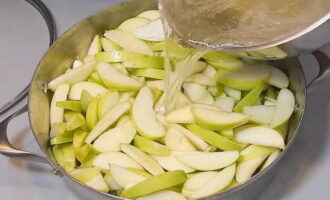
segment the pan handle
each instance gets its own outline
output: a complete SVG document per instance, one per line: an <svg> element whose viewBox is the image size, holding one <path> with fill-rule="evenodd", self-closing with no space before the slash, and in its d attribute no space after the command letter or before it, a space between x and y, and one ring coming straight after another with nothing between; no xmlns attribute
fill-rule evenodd
<svg viewBox="0 0 330 200"><path fill-rule="evenodd" d="M321 85L322 82L330 76L330 60L328 56L323 52L321 50L317 50L312 53L312 54L317 60L319 64L320 68L318 75L308 84L307 89L308 92L312 91Z"/></svg>
<svg viewBox="0 0 330 200"><path fill-rule="evenodd" d="M55 165L46 157L42 155L38 155L38 154L18 149L13 146L8 139L7 128L10 121L16 117L28 111L28 107L26 104L25 106L14 113L1 122L0 123L0 154L10 157L18 158L24 160L37 162L49 164L53 169L54 174L62 176L56 165Z"/></svg>

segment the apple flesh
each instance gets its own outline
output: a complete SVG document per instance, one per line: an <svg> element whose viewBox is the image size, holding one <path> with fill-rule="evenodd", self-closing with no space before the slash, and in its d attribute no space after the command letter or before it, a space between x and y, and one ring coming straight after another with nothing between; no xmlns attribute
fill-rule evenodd
<svg viewBox="0 0 330 200"><path fill-rule="evenodd" d="M73 132L67 132L69 133L65 133L55 137L50 140L51 145L61 144L71 142L73 141Z"/></svg>
<svg viewBox="0 0 330 200"><path fill-rule="evenodd" d="M130 168L143 169L142 166L135 161L127 155L121 152L104 152L106 153L102 153L95 157L93 164L96 167L98 167L104 170L109 170L109 165L112 164L118 165L118 166Z"/></svg>
<svg viewBox="0 0 330 200"><path fill-rule="evenodd" d="M152 155L152 156L162 167L168 171L171 171L182 170L186 173L190 173L196 171L196 170L184 164L177 160L176 155L189 154L192 152L178 152L172 151L170 155Z"/></svg>
<svg viewBox="0 0 330 200"><path fill-rule="evenodd" d="M115 51L120 50L122 50L122 48L118 45L107 38L102 37L101 40L102 47L105 52Z"/></svg>
<svg viewBox="0 0 330 200"><path fill-rule="evenodd" d="M135 69L132 73L137 76L150 78L155 79L159 79L163 80L165 77L165 71L161 69L149 68L146 68L142 69Z"/></svg>
<svg viewBox="0 0 330 200"><path fill-rule="evenodd" d="M58 122L60 123L54 123L51 125L50 138L54 138L60 135L65 133L66 131L66 123L62 122Z"/></svg>
<svg viewBox="0 0 330 200"><path fill-rule="evenodd" d="M294 111L295 105L295 98L293 93L288 89L284 89L281 89L278 95L277 100L275 107L274 115L271 123L271 127L275 128L283 124L287 121L288 121Z"/></svg>
<svg viewBox="0 0 330 200"><path fill-rule="evenodd" d="M149 23L150 21L151 20L141 17L136 17L128 19L119 25L118 29L123 30L128 32L133 33L134 30L137 29L137 28Z"/></svg>
<svg viewBox="0 0 330 200"><path fill-rule="evenodd" d="M111 51L101 52L94 56L97 61L109 62L113 64L120 64L120 62L123 62L127 60L136 59L142 58L146 56L146 55L134 52L121 50L115 50Z"/></svg>
<svg viewBox="0 0 330 200"><path fill-rule="evenodd" d="M85 183L89 181L99 174L101 172L99 168L95 167L91 168L76 169L71 172L70 173L71 176L77 180L81 182Z"/></svg>
<svg viewBox="0 0 330 200"><path fill-rule="evenodd" d="M112 191L118 191L123 189L124 188L120 186L113 178L111 174L110 170L105 174L104 179L108 186L111 192Z"/></svg>
<svg viewBox="0 0 330 200"><path fill-rule="evenodd" d="M268 80L268 82L269 84L279 88L287 88L289 85L289 80L286 74L279 69L275 67L271 67L270 70L270 76Z"/></svg>
<svg viewBox="0 0 330 200"><path fill-rule="evenodd" d="M214 102L214 100L212 96L207 90L206 88L198 84L194 83L183 83L184 93L188 96L191 101L195 103L206 104L213 104Z"/></svg>
<svg viewBox="0 0 330 200"><path fill-rule="evenodd" d="M55 145L52 147L52 151L55 161L67 172L71 172L76 167L76 163L74 151L73 146L71 143L65 143L63 144Z"/></svg>
<svg viewBox="0 0 330 200"><path fill-rule="evenodd" d="M237 165L236 173L235 178L236 176L236 181L241 184L245 182L252 177L255 172L261 164L267 157L268 156L262 156L264 157L260 157L245 161L241 162Z"/></svg>
<svg viewBox="0 0 330 200"><path fill-rule="evenodd" d="M277 150L275 151L270 154L260 170L264 170L265 169L274 162L279 155L280 155L281 151Z"/></svg>
<svg viewBox="0 0 330 200"><path fill-rule="evenodd" d="M80 101L82 110L86 113L89 105L93 98L93 97L88 91L84 90L83 90L81 94L81 96Z"/></svg>
<svg viewBox="0 0 330 200"><path fill-rule="evenodd" d="M163 26L162 22L160 18L159 18L137 28L133 31L133 35L138 38L143 40L155 42L163 41L164 39L164 35Z"/></svg>
<svg viewBox="0 0 330 200"><path fill-rule="evenodd" d="M275 110L275 108L274 106L264 105L256 105L254 106L247 106L243 108L243 113L249 116L250 116L250 121L255 123L262 124L270 124L273 118Z"/></svg>
<svg viewBox="0 0 330 200"><path fill-rule="evenodd" d="M136 135L134 139L134 146L135 146L142 151L148 153L152 155L168 155L170 154L170 150L168 147L156 142L151 140L147 138Z"/></svg>
<svg viewBox="0 0 330 200"><path fill-rule="evenodd" d="M238 161L240 162L250 160L258 157L262 157L267 156L273 152L276 151L276 148L269 147L265 147L256 145L250 145L240 152L240 155Z"/></svg>
<svg viewBox="0 0 330 200"><path fill-rule="evenodd" d="M260 84L256 85L256 87L251 90L245 97L238 102L234 108L234 111L237 112L242 112L245 106L249 106L254 104L255 103L266 86L266 84L262 82Z"/></svg>
<svg viewBox="0 0 330 200"><path fill-rule="evenodd" d="M224 111L228 112L232 112L235 104L235 99L232 97L223 96L216 98L216 99L213 105Z"/></svg>
<svg viewBox="0 0 330 200"><path fill-rule="evenodd" d="M87 91L91 96L96 97L96 96L105 94L105 93L109 90L104 87L98 84L92 82L82 81L83 82L79 82L72 85L69 94L69 99L74 100L80 101L80 99L82 95L82 91Z"/></svg>
<svg viewBox="0 0 330 200"><path fill-rule="evenodd" d="M191 143L181 132L176 129L172 128L169 128L165 136L165 145L171 149L173 151L196 151L196 149Z"/></svg>
<svg viewBox="0 0 330 200"><path fill-rule="evenodd" d="M130 59L125 61L122 63L124 67L129 68L133 68L131 69L138 68L156 68L160 69L164 68L164 58L160 56L142 56L144 57L134 59Z"/></svg>
<svg viewBox="0 0 330 200"><path fill-rule="evenodd" d="M190 83L195 83L200 85L209 86L216 86L216 80L211 78L211 77L208 76L203 74L194 74L194 75L185 80L185 82Z"/></svg>
<svg viewBox="0 0 330 200"><path fill-rule="evenodd" d="M96 35L93 39L90 45L87 55L94 55L102 50L101 41L100 36L98 35Z"/></svg>
<svg viewBox="0 0 330 200"><path fill-rule="evenodd" d="M226 94L230 97L234 98L236 101L240 101L241 100L242 92L239 90L228 87L223 87L223 89L225 93Z"/></svg>
<svg viewBox="0 0 330 200"><path fill-rule="evenodd" d="M139 14L137 17L145 18L150 20L154 20L158 18L160 18L160 14L158 10L148 10L146 11L145 11Z"/></svg>
<svg viewBox="0 0 330 200"><path fill-rule="evenodd" d="M104 95L100 97L97 108L98 110L98 117L100 118L112 107L118 103L119 99L119 95L118 91L108 91L108 92L104 94Z"/></svg>
<svg viewBox="0 0 330 200"><path fill-rule="evenodd" d="M85 183L87 185L99 191L107 193L108 191L109 193L109 188L104 179L101 173L99 173L99 174L89 181Z"/></svg>
<svg viewBox="0 0 330 200"><path fill-rule="evenodd" d="M58 101L65 101L69 92L70 87L69 85L64 83L65 84L60 85L55 91L51 102L50 111L50 124L59 123L63 122L64 108L59 107L56 105Z"/></svg>
<svg viewBox="0 0 330 200"><path fill-rule="evenodd" d="M195 174L188 178L188 179L184 184L182 190L182 194L186 197L188 198L205 185L209 184L210 180L212 180L216 175L217 177L218 172L214 171L209 171L205 172L200 172Z"/></svg>
<svg viewBox="0 0 330 200"><path fill-rule="evenodd" d="M173 111L167 115L166 116L166 121L169 123L194 123L194 118L191 112L191 106L189 105L184 107L183 107L179 109Z"/></svg>
<svg viewBox="0 0 330 200"><path fill-rule="evenodd" d="M57 101L56 106L59 107L69 110L79 112L83 111L82 110L80 101Z"/></svg>
<svg viewBox="0 0 330 200"><path fill-rule="evenodd" d="M154 199L161 200L186 200L186 198L179 193L172 191L168 190L164 190L165 191L156 192L136 199L139 200L156 200Z"/></svg>

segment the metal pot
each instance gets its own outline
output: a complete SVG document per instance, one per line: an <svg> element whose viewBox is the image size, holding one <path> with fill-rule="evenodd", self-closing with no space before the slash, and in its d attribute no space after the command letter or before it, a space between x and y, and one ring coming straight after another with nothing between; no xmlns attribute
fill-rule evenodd
<svg viewBox="0 0 330 200"><path fill-rule="evenodd" d="M101 34L106 30L117 27L122 22L126 19L133 17L145 10L158 8L154 0L134 0L107 8L89 17L72 27L55 42L46 53L40 62L33 77L30 88L28 105L18 111L0 123L0 153L6 156L19 158L31 161L43 162L48 164L53 168L56 175L61 176L71 189L76 191L76 194L83 199L91 198L96 199L124 199L113 195L97 191L84 184L79 182L72 178L54 162L50 153L49 132L50 127L49 116L50 103L52 96L51 92L45 92L45 87L49 81L64 73L76 57L83 57L87 54L88 47L95 34ZM220 194L210 196L202 199L214 200L217 199L256 199L257 192L251 191L252 187L261 190L274 175L276 171L276 165L286 153L297 136L299 127L302 120L306 101L306 86L304 74L297 58L291 57L285 60L275 61L272 64L282 69L289 75L290 83L290 88L295 94L297 106L290 122L289 132L287 138L287 146L278 158L265 170L259 173L245 183ZM10 120L28 110L31 127L34 134L35 138L45 155L39 155L29 152L17 149L10 144L7 137L7 126ZM318 60L320 64L320 72L318 75L307 88L317 85L328 75L330 66L330 61L325 54L320 51L316 51L312 53Z"/></svg>

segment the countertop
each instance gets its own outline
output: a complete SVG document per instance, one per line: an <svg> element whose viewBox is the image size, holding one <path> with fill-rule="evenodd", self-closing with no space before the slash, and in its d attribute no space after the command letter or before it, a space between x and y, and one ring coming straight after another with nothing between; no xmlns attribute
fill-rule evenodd
<svg viewBox="0 0 330 200"><path fill-rule="evenodd" d="M308 200L312 199L325 200L330 199L329 185L330 175L330 92L330 77L318 89L313 91L308 94L307 106L302 126L300 130L299 136L287 154L277 167L277 173L274 179L267 185L263 191L258 191L260 200ZM49 167L45 165L21 161L10 159L0 155L0 199L21 200L21 199L32 200L77 200L78 198L69 190L61 178L54 175ZM118 0L72 0L68 1L64 0L43 0L55 18L58 35L60 35L72 25L89 15L108 6L122 1ZM28 118L26 113L12 121L8 129L11 141L17 146L35 152L40 153L30 128ZM302 49L316 48L326 41L330 41L330 22L327 23L312 33L296 41L297 46ZM16 64L22 64L18 61L25 63L20 58L31 58L24 69L32 72L47 47L42 45L47 44L47 34L44 24L33 28L42 32L40 38L35 42L38 46L39 52L31 52L27 55L18 55ZM317 74L317 64L311 55L306 54L302 54L300 58L303 64L308 82ZM19 41L15 40L9 41L5 41L1 34L4 33L0 27L0 44L24 45L31 45L31 41ZM19 84L23 85L30 80L32 74L24 74L24 78L20 77L15 79L12 84ZM6 113L0 115L0 120L16 109L24 104L24 100L20 105L16 106ZM0 14L8 10L8 4L0 2ZM9 24L14 23L13 19L0 19L0 25L5 21ZM0 56L8 52L0 45ZM11 12L15 12L15 4L10 3ZM3 76L4 62L1 62L0 71ZM19 37L22 32L16 32L12 37ZM330 54L329 46L325 51ZM5 91L0 91L3 98L4 92Z"/></svg>

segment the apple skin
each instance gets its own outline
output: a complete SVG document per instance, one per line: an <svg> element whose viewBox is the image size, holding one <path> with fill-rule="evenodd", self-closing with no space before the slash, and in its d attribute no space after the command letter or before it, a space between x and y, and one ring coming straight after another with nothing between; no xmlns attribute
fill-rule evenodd
<svg viewBox="0 0 330 200"><path fill-rule="evenodd" d="M86 115L86 123L88 130L92 130L94 128L98 121L99 120L97 110L98 110L98 106L100 98L99 97L95 97L90 103L87 110Z"/></svg>
<svg viewBox="0 0 330 200"><path fill-rule="evenodd" d="M50 138L54 138L60 135L65 133L66 131L66 123L62 122L58 122L60 123L54 123L51 125Z"/></svg>
<svg viewBox="0 0 330 200"><path fill-rule="evenodd" d="M165 71L161 69L149 68L145 68L141 69L135 69L132 73L137 76L150 78L163 80L165 77Z"/></svg>
<svg viewBox="0 0 330 200"><path fill-rule="evenodd" d="M82 110L80 101L57 101L56 106L59 107L69 110L79 112L83 111Z"/></svg>
<svg viewBox="0 0 330 200"><path fill-rule="evenodd" d="M82 110L86 113L89 105L93 98L93 97L88 91L84 90L83 90L81 94L81 96L80 101Z"/></svg>
<svg viewBox="0 0 330 200"><path fill-rule="evenodd" d="M122 48L118 45L113 42L107 38L102 37L101 40L102 47L105 52L115 51L118 50L122 50Z"/></svg>
<svg viewBox="0 0 330 200"><path fill-rule="evenodd" d="M240 156L238 160L240 162L250 160L259 157L267 156L273 152L278 150L276 149L278 148L267 147L255 145L250 145L240 152Z"/></svg>
<svg viewBox="0 0 330 200"><path fill-rule="evenodd" d="M154 155L170 155L170 150L168 147L161 144L153 141L147 138L136 135L134 139L134 145L142 151Z"/></svg>
<svg viewBox="0 0 330 200"><path fill-rule="evenodd" d="M147 57L143 54L142 54L134 52L118 50L113 50L115 51L101 52L100 52L95 55L95 59L98 61L108 62L113 64L123 62L128 60L142 58Z"/></svg>
<svg viewBox="0 0 330 200"><path fill-rule="evenodd" d="M131 69L138 68L154 68L163 69L164 67L164 58L160 56L143 56L143 57L132 59L127 60L122 63L124 67L129 68L133 68Z"/></svg>

